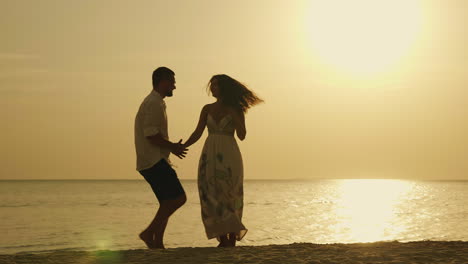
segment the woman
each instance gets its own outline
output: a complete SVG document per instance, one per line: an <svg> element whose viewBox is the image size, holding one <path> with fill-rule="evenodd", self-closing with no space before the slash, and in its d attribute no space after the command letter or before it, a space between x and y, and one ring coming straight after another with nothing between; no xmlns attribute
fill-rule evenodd
<svg viewBox="0 0 468 264"><path fill-rule="evenodd" d="M234 136L235 132L240 140L244 140L246 135L245 119L244 115L249 108L263 101L245 86L236 80L223 74L213 76L208 85L213 96L217 99L215 103L205 105L202 109L197 127L184 145L188 147L198 141L207 126L209 134L205 142L199 162L198 183L202 214L202 218L208 239L217 238L220 243L218 247L234 247L237 240L241 240L247 231L241 220L243 209L243 165L240 151Z"/></svg>

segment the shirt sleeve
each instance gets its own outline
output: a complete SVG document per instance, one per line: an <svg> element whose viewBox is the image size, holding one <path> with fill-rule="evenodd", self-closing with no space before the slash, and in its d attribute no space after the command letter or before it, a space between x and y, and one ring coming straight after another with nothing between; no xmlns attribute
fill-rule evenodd
<svg viewBox="0 0 468 264"><path fill-rule="evenodd" d="M161 119L163 115L162 110L163 112L163 110L160 104L153 102L145 107L145 113L143 119L143 132L145 137L152 136L156 135L161 132L161 127L162 121Z"/></svg>

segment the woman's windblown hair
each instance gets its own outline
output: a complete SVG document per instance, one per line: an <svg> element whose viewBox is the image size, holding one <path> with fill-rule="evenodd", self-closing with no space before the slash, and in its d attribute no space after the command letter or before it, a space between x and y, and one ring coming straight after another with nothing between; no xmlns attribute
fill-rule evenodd
<svg viewBox="0 0 468 264"><path fill-rule="evenodd" d="M245 113L251 107L260 103L265 102L258 97L255 93L248 89L245 85L225 74L218 75L214 75L210 80L207 87L210 87L212 82L216 79L218 86L220 99L222 99L223 103L236 109L238 109Z"/></svg>

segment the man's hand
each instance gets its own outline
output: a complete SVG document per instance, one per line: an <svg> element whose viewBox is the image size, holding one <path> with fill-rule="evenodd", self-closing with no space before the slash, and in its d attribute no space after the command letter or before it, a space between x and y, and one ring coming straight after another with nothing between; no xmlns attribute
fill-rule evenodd
<svg viewBox="0 0 468 264"><path fill-rule="evenodd" d="M182 138L178 143L174 143L172 144L171 153L172 153L178 157L178 158L183 159L187 153L188 149L180 142L182 142Z"/></svg>

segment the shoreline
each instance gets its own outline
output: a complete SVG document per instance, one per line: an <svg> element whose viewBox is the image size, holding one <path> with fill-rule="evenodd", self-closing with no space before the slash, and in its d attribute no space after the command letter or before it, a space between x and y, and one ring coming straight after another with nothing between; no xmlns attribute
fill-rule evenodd
<svg viewBox="0 0 468 264"><path fill-rule="evenodd" d="M305 263L309 264L328 263L372 263L379 264L390 263L394 264L399 263L425 263L468 263L468 241L431 241L399 242L388 242L357 243L347 244L324 244L298 243L282 245L250 246L241 246L233 248L200 247L190 248L171 248L164 250L139 249L112 251L105 250L97 251L75 251L59 250L47 253L30 253L0 254L0 263L10 264L17 263L78 263L82 264L93 263L188 263L291 263Z"/></svg>

